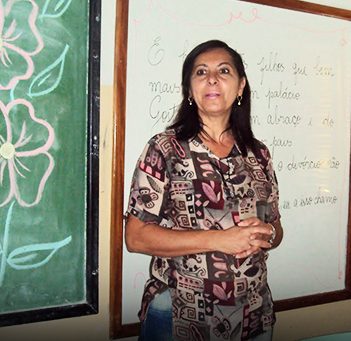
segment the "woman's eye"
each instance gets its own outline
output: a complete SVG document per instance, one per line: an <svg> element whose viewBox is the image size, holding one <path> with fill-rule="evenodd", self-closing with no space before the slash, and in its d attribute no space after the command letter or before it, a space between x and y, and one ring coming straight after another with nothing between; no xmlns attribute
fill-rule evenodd
<svg viewBox="0 0 351 341"><path fill-rule="evenodd" d="M206 70L204 69L199 69L196 71L196 75L199 76L207 75L206 74Z"/></svg>
<svg viewBox="0 0 351 341"><path fill-rule="evenodd" d="M218 71L222 74L229 74L230 72L229 68L222 68Z"/></svg>

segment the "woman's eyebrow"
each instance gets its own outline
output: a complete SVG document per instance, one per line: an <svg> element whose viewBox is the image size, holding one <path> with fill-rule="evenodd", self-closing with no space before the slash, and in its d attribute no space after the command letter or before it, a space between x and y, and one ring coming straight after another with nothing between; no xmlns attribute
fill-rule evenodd
<svg viewBox="0 0 351 341"><path fill-rule="evenodd" d="M194 69L201 66L206 67L208 67L208 65L204 63L200 63L202 64L198 64L194 66Z"/></svg>
<svg viewBox="0 0 351 341"><path fill-rule="evenodd" d="M218 66L227 65L231 66L232 68L233 66L233 64L229 62L220 62L222 63L218 64Z"/></svg>
<svg viewBox="0 0 351 341"><path fill-rule="evenodd" d="M216 66L219 67L220 67L224 65L227 65L233 68L234 67L232 63L228 62L224 61L226 62L221 62ZM202 63L194 65L194 70L199 67L207 67L209 66L205 63Z"/></svg>

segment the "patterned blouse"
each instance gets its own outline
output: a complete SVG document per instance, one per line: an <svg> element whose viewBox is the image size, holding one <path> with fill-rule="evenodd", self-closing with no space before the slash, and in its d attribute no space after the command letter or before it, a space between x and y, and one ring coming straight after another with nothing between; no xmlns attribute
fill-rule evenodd
<svg viewBox="0 0 351 341"><path fill-rule="evenodd" d="M278 187L269 152L266 146L259 142L258 153L248 152L248 157L243 157L236 144L227 158L220 158L215 155L197 138L186 141L178 141L172 129L152 137L146 146L139 159L133 178L127 215L131 214L144 222L157 224L166 228L177 230L224 230L238 224L241 220L251 217L257 217L265 222L272 222L280 218L278 207ZM156 295L169 288L171 294L173 317L173 336L175 340L245 340L260 334L271 327L275 321L272 298L267 282L266 260L268 256L266 252L262 251L245 259L237 259L232 255L219 252L207 252L170 258L152 257L150 268L150 279L146 282L139 318L144 321L149 303Z"/></svg>

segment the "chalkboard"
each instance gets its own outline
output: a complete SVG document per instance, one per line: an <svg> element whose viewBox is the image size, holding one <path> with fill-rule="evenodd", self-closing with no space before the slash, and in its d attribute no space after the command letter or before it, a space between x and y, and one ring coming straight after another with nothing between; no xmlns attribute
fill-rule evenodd
<svg viewBox="0 0 351 341"><path fill-rule="evenodd" d="M113 240L119 242L113 251L114 269L111 289L113 312L112 337L131 335L137 331L137 314L145 281L148 277L148 265L151 257L127 253L124 245L122 216L127 204L131 179L136 162L145 144L151 136L163 130L175 115L181 96L180 80L182 63L187 53L197 44L210 39L222 39L242 54L250 82L253 107L252 122L255 135L270 148L280 187L280 208L285 235L281 246L269 254L268 275L277 311L351 297L349 272L350 266L349 237L349 198L351 78L351 23L345 19L351 19L350 11L344 11L344 16L328 7L315 5L310 10L319 9L319 13L341 18L334 18L244 2L225 0L217 1L215 7L212 1L136 1L129 0L128 33L117 31L117 39L124 42L118 45L116 65L118 65L117 89L121 89L116 100L117 141L115 173L118 177L114 188L116 216L113 221L115 233ZM120 8L118 22L127 15L127 8ZM298 1L286 1L292 8L299 9ZM125 74L121 66L125 62Z"/></svg>
<svg viewBox="0 0 351 341"><path fill-rule="evenodd" d="M97 313L98 200L99 86L100 32L100 1L14 1L0 2L0 264L0 326Z"/></svg>

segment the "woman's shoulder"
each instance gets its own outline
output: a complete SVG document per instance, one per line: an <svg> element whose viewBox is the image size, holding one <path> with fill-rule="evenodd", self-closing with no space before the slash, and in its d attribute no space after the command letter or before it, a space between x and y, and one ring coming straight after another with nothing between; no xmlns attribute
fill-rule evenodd
<svg viewBox="0 0 351 341"><path fill-rule="evenodd" d="M170 142L173 139L177 139L176 134L174 129L168 129L154 135L149 139L148 144L155 144L159 145L168 142L166 141Z"/></svg>
<svg viewBox="0 0 351 341"><path fill-rule="evenodd" d="M255 140L254 138L255 144L258 149L269 150L269 149L265 143L266 142L264 142L261 140L259 140L255 138Z"/></svg>
<svg viewBox="0 0 351 341"><path fill-rule="evenodd" d="M255 151L253 151L253 152L257 158L262 159L268 160L272 157L271 156L269 149L266 144L262 141L257 139L255 139Z"/></svg>
<svg viewBox="0 0 351 341"><path fill-rule="evenodd" d="M178 140L177 137L176 133L174 129L167 129L152 136L147 143L147 145L168 154L172 146L176 144L181 144L181 141Z"/></svg>
<svg viewBox="0 0 351 341"><path fill-rule="evenodd" d="M150 139L148 144L154 147L158 151L162 153L165 158L173 157L178 159L178 157L183 158L189 155L189 141L186 141L179 139L174 129L168 129L164 131L155 135Z"/></svg>

